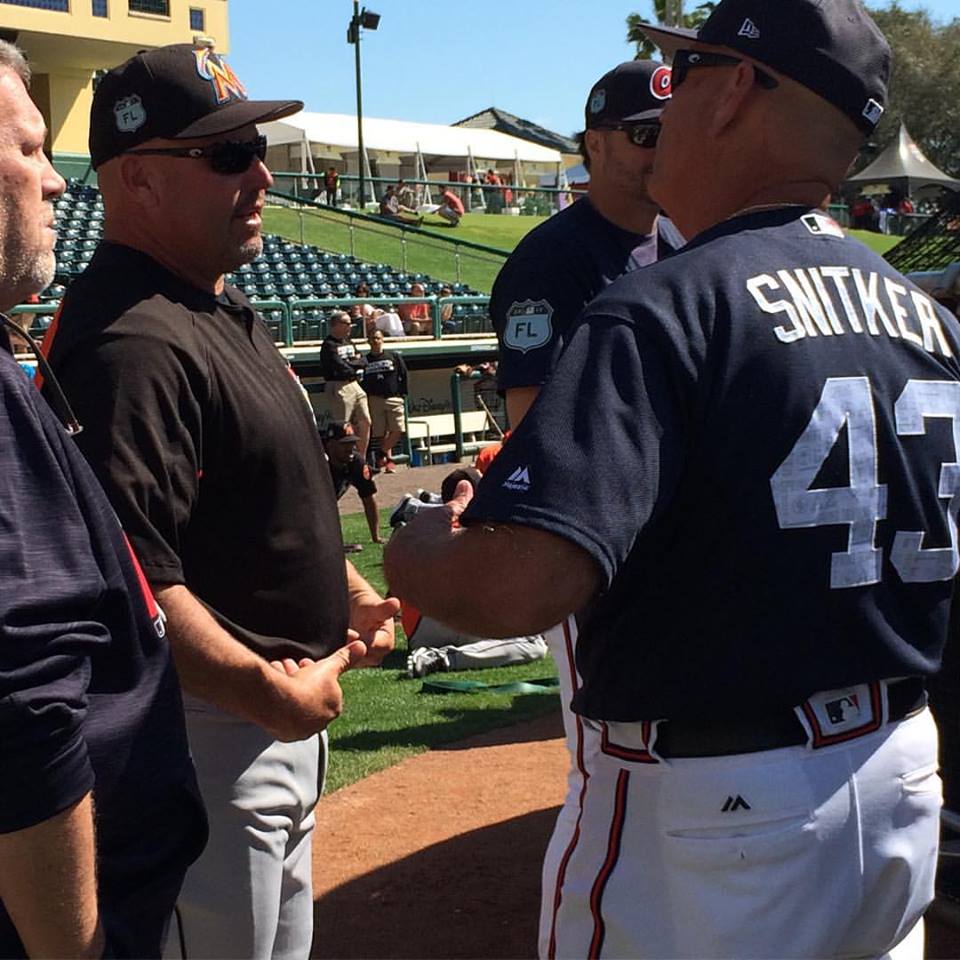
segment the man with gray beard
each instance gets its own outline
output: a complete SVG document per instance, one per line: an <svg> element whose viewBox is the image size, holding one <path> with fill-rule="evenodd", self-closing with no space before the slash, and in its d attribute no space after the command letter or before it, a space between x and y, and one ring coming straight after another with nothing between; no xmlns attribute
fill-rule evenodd
<svg viewBox="0 0 960 960"><path fill-rule="evenodd" d="M80 428L54 383L51 399L61 424L12 358L7 330L18 328L0 315L0 735L0 956L157 957L186 868L202 849L205 833L204 817L188 753L180 695L159 612L140 583L136 561L101 490L69 435ZM54 274L53 202L65 185L44 154L45 122L28 95L29 71L20 50L0 40L0 309L9 309L45 287Z"/></svg>

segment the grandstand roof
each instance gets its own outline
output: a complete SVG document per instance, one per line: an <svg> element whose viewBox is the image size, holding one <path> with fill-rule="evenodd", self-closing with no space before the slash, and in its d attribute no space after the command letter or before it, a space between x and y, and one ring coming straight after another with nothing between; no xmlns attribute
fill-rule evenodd
<svg viewBox="0 0 960 960"><path fill-rule="evenodd" d="M363 138L366 151L384 151L412 156L419 152L428 157L461 159L471 155L476 159L495 161L512 161L516 158L525 163L561 163L561 152L492 130L364 117ZM306 139L313 143L337 148L345 152L357 151L357 121L355 115L317 113L302 111L283 120L262 124L261 132L266 134L271 145L298 143Z"/></svg>
<svg viewBox="0 0 960 960"><path fill-rule="evenodd" d="M555 149L567 154L578 154L578 144L572 139L496 107L490 107L456 122L454 126L470 127L480 129L491 129L550 148Z"/></svg>
<svg viewBox="0 0 960 960"><path fill-rule="evenodd" d="M907 131L905 125L901 123L898 136L874 161L857 174L847 179L847 183L861 183L905 179L911 181L911 186L918 187L930 184L938 184L954 188L960 188L960 181L949 176L934 165L923 153Z"/></svg>

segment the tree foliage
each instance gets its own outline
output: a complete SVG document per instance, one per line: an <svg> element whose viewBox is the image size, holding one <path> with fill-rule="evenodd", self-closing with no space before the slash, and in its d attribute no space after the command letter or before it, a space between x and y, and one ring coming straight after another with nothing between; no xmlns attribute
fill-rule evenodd
<svg viewBox="0 0 960 960"><path fill-rule="evenodd" d="M626 18L628 42L636 44L636 52L635 59L647 59L660 58L657 46L642 33L641 24L653 23L669 26L679 26L691 28L697 28L705 21L716 5L712 0L700 4L688 14L683 11L683 0L652 0L654 9L655 21L651 21L634 12Z"/></svg>
<svg viewBox="0 0 960 960"><path fill-rule="evenodd" d="M896 138L901 121L930 160L951 176L960 176L960 18L941 24L933 21L926 10L907 11L895 1L888 7L869 11L887 37L892 51L892 69L888 105L872 141L880 152ZM874 157L866 157L862 167Z"/></svg>

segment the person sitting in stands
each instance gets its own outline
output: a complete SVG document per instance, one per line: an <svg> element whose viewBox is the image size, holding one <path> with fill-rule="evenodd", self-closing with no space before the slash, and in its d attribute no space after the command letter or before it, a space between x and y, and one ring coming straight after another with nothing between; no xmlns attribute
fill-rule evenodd
<svg viewBox="0 0 960 960"><path fill-rule="evenodd" d="M376 499L377 487L373 480L370 468L357 453L358 438L354 433L350 423L330 422L321 435L327 456L335 493L338 501L352 485L361 499L372 542L383 543L379 530L379 512ZM344 552L357 552L363 548L358 544L344 544Z"/></svg>
<svg viewBox="0 0 960 960"><path fill-rule="evenodd" d="M432 320L429 305L425 302L420 303L407 303L398 305L397 311L402 321L405 332L409 336L428 334L432 333ZM425 296L425 288L421 282L413 282L409 295L412 298Z"/></svg>
<svg viewBox="0 0 960 960"><path fill-rule="evenodd" d="M405 335L405 330L400 316L395 311L387 311L380 308L375 308L372 316L366 322L365 328L368 339L375 330L388 337L401 337Z"/></svg>

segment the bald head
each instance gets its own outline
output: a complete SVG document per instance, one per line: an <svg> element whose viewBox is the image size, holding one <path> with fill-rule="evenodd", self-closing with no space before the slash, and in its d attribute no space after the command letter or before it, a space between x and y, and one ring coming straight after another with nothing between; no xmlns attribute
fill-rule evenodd
<svg viewBox="0 0 960 960"><path fill-rule="evenodd" d="M650 185L651 193L688 238L750 206L790 204L818 207L838 188L861 144L864 135L840 110L793 80L728 49L694 42L689 49L729 57L734 62L691 67L679 85L675 79L673 99L662 117L662 129ZM758 82L764 75L773 78L775 85Z"/></svg>

